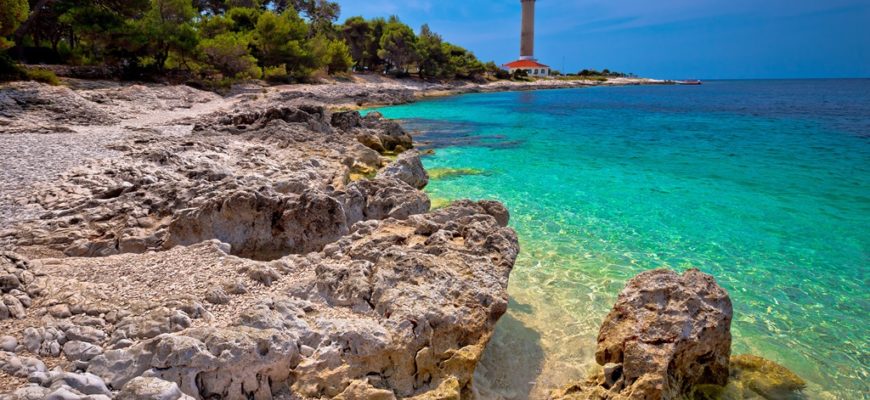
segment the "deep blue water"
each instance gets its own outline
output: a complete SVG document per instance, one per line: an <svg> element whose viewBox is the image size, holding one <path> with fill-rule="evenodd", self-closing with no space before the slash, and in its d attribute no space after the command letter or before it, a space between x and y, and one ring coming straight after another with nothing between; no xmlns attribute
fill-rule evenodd
<svg viewBox="0 0 870 400"><path fill-rule="evenodd" d="M510 281L511 306L486 353L476 380L487 394L509 398L534 397L569 380L581 378L593 364L597 328L627 279L644 270L663 267L678 270L695 267L712 274L730 292L735 306L733 352L758 354L787 366L808 381L810 398L869 398L870 337L870 276L870 80L804 80L796 81L713 81L699 87L665 86L608 87L528 92L466 95L380 109L388 117L402 119L423 146L436 151L423 161L434 177L427 191L438 204L457 198L498 199L508 206L523 249Z"/></svg>

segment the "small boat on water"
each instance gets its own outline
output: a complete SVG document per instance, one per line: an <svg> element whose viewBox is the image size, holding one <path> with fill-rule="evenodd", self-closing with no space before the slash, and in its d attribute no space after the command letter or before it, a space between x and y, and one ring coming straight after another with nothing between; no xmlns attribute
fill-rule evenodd
<svg viewBox="0 0 870 400"><path fill-rule="evenodd" d="M679 81L675 81L676 84L681 85L702 85L702 81L698 80L681 80Z"/></svg>

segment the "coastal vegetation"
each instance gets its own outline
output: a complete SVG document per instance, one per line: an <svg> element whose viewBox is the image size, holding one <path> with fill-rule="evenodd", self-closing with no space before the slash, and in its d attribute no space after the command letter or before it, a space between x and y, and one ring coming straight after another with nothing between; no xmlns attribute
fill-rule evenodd
<svg viewBox="0 0 870 400"><path fill-rule="evenodd" d="M414 74L426 79L474 79L486 74L506 78L495 63L483 63L470 51L446 41L426 25L417 32L397 17L368 19L356 16L338 24L340 6L335 2L307 0L139 0L129 1L107 0L0 0L0 74L7 79L25 78L28 74L15 64L45 64L99 68L106 75L135 79L157 78L175 80L198 80L206 82L229 82L241 79L263 79L274 82L304 81L317 76L346 74L351 71L391 74L398 76Z"/></svg>
<svg viewBox="0 0 870 400"><path fill-rule="evenodd" d="M577 73L570 73L562 75L557 72L552 74L558 76L558 80L564 80L568 81L575 80L588 80L604 82L612 78L636 78L635 74L618 72L607 69L600 71L593 69L584 69Z"/></svg>

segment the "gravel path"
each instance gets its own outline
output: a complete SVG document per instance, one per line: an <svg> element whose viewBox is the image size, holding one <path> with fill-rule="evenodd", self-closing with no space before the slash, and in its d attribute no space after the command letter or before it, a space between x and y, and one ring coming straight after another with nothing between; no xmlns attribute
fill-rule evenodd
<svg viewBox="0 0 870 400"><path fill-rule="evenodd" d="M26 194L38 184L48 182L79 165L85 160L112 157L122 153L107 149L106 145L129 134L121 129L101 129L100 134L82 134L70 133L48 134L26 134L0 135L0 230L8 228L17 222L37 217L42 210L37 206L22 204L26 199Z"/></svg>
<svg viewBox="0 0 870 400"><path fill-rule="evenodd" d="M223 98L208 92L197 92L192 97L190 87L143 86L136 91L140 96L130 95L128 88L109 85L101 95L110 99L104 103L92 102L83 98L94 97L95 90L58 90L52 87L28 84L22 88L12 86L0 87L6 97L13 97L16 90L27 93L26 101L32 102L35 106L24 105L22 110L13 110L21 114L0 127L0 231L10 228L18 222L39 217L44 211L39 206L27 203L28 193L42 184L49 184L63 174L72 170L88 161L116 157L123 153L109 149L108 145L145 132L172 135L185 135L191 133L192 125L173 122L179 120L209 114L231 106L237 99ZM76 106L80 106L86 101L91 113L95 109L124 118L119 123L111 125L93 125L61 124L65 120L74 121L76 117ZM27 132L26 126L40 126L40 119L65 127L70 132L48 133L37 131ZM155 91L160 94L161 99L155 99ZM177 87L178 95L172 93ZM25 127L22 133L20 126Z"/></svg>

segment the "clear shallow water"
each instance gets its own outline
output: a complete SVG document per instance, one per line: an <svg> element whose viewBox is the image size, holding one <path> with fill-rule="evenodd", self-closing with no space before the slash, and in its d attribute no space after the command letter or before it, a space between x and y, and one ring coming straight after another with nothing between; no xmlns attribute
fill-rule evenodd
<svg viewBox="0 0 870 400"><path fill-rule="evenodd" d="M711 81L700 87L623 87L467 95L380 109L387 117L403 119L406 127L421 133L414 139L437 151L423 161L428 169L465 168L474 174L447 175L431 182L427 190L434 199L496 199L506 203L512 214L511 225L518 231L523 249L510 281L511 306L497 329L476 376L476 384L486 397L519 398L542 396L549 389L583 377L593 365L597 329L627 279L644 270L663 267L681 270L694 266L712 275L730 292L735 306L733 353L752 353L780 362L809 381L809 398L870 398L870 256L870 80L813 81Z"/></svg>

